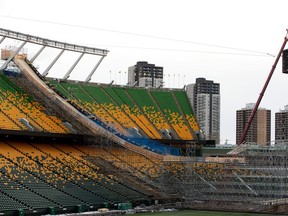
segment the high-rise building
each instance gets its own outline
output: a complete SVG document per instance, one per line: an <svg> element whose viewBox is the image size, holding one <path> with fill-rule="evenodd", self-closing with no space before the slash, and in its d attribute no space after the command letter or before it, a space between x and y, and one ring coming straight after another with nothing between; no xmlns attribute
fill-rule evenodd
<svg viewBox="0 0 288 216"><path fill-rule="evenodd" d="M186 86L186 91L196 117L205 139L210 140L215 140L215 143L218 144L220 143L220 84L214 82L210 80L206 80L205 78L197 78L195 84L190 84Z"/></svg>
<svg viewBox="0 0 288 216"><path fill-rule="evenodd" d="M149 64L148 62L144 61L138 61L137 64L128 68L128 85L130 86L149 87L153 87L158 88L163 86L163 67L155 66L155 64Z"/></svg>
<svg viewBox="0 0 288 216"><path fill-rule="evenodd" d="M269 145L269 144L271 140L271 110L268 110L264 108L258 108L253 119L245 137L244 142L250 142L255 143L261 145ZM236 144L239 144L241 137L243 131L254 108L255 104L253 103L248 103L250 104L246 104L246 107L236 111Z"/></svg>
<svg viewBox="0 0 288 216"><path fill-rule="evenodd" d="M280 142L284 140L288 140L288 106L287 104L284 108L284 110L280 110L280 111L275 113L275 143Z"/></svg>

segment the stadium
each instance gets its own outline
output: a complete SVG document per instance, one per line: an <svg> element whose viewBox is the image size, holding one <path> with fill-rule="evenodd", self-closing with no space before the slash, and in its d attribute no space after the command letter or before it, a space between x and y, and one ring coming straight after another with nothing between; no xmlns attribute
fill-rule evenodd
<svg viewBox="0 0 288 216"><path fill-rule="evenodd" d="M1 59L3 63L0 69L0 129L1 141L0 166L1 186L0 215L32 215L76 213L95 211L101 208L127 210L140 205L148 206L158 204L169 207L194 209L284 213L288 212L287 146L285 142L272 146L262 147L252 144L243 144L234 149L218 151L210 140L201 140L201 131L187 97L186 93L183 89L141 88L89 82L94 72L109 51L56 41L0 28L0 45L4 44L6 39L19 40L20 46L11 48L1 48ZM63 53L69 51L80 55L62 79L46 76ZM85 54L100 57L84 82L67 79ZM44 73L40 73L33 63L46 47L59 50L59 54L53 58ZM32 57L22 52L26 44L36 44L39 48ZM212 152L205 151L209 146Z"/></svg>

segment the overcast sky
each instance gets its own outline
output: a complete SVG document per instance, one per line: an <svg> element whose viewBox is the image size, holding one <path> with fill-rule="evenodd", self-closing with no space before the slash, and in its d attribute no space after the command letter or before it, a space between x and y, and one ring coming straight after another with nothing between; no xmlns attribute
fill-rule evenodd
<svg viewBox="0 0 288 216"><path fill-rule="evenodd" d="M176 0L85 0L81 1L69 0L52 0L48 1L30 0L0 0L0 28L11 30L55 40L106 49L110 51L101 64L92 78L93 82L109 83L112 79L118 84L125 84L127 80L127 69L138 61L145 61L164 67L164 73L165 87L182 88L185 84L194 83L196 78L201 77L220 83L221 93L221 143L235 143L236 133L236 110L243 108L248 103L255 103L274 62L277 54L283 42L288 26L288 0L282 0ZM264 96L260 106L271 110L272 116L272 140L274 140L274 126L275 113L288 104L288 75L282 74L280 61ZM71 79L84 80L89 72L89 70L71 74ZM62 77L67 70L63 72L55 67L49 76ZM41 69L45 68L45 60L50 56L46 55L37 61ZM28 48L28 56L33 54L33 48ZM11 45L20 44L15 41L10 41ZM63 64L76 57L67 58ZM98 61L94 59L93 64Z"/></svg>

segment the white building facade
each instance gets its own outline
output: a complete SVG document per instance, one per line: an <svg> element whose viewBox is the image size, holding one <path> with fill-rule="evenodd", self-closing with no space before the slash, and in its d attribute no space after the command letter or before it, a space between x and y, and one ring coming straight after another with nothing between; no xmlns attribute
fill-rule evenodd
<svg viewBox="0 0 288 216"><path fill-rule="evenodd" d="M215 140L215 143L218 144L220 143L220 98L221 100L220 93L220 84L203 78L197 78L195 84L190 84L186 86L186 89L188 97L196 117L205 139L210 140Z"/></svg>

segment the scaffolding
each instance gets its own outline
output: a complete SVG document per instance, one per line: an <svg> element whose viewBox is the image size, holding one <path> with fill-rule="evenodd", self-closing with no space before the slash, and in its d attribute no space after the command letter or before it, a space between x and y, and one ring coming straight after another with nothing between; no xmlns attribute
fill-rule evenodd
<svg viewBox="0 0 288 216"><path fill-rule="evenodd" d="M268 212L287 213L288 193L288 169L287 165L288 159L288 142L287 141L280 144L269 146L262 146L246 143L245 148L239 146L239 154L233 154L233 157L220 157L216 160L211 161L211 159L206 158L201 161L196 161L187 163L183 163L178 165L179 192L183 198L183 204L186 208L199 209L224 210L239 211L264 212Z"/></svg>
<svg viewBox="0 0 288 216"><path fill-rule="evenodd" d="M94 146L98 146L109 155L111 154L115 157L122 158L118 164L123 169L118 169L118 175L130 173L129 177L130 181L135 181L140 178L142 183L147 185L156 192L162 195L153 198L162 202L177 202L181 203L181 207L194 209L248 212L259 212L288 213L288 140L284 140L280 143L264 146L260 146L254 143L247 143L238 147L225 156L221 157L199 157L191 156L185 161L165 161L153 160L148 156L145 160L146 168L133 164L136 163L135 158L135 153L128 149L121 147L121 154L115 154L115 149L119 149L118 143L108 142L106 138L99 142L94 142L92 138L90 143ZM157 166L157 172L152 175L148 172L153 166ZM106 165L103 167L110 167ZM137 173L137 175L130 175Z"/></svg>
<svg viewBox="0 0 288 216"><path fill-rule="evenodd" d="M128 181L134 184L142 185L143 190L154 191L151 195L152 200L164 203L181 203L181 207L194 209L248 212L262 212L287 213L288 195L288 144L287 140L275 145L266 146L262 146L252 143L247 143L238 147L232 154L217 158L209 157L191 157L185 161L162 161L143 156L122 147L115 143L104 138L100 141L91 139L88 143L93 146L99 148L105 152L102 159L109 156L115 158L110 161L106 159L101 162L103 168L113 170L114 175L119 176L124 175L128 178L124 181ZM145 159L144 163L139 161ZM118 151L122 152L115 154Z"/></svg>
<svg viewBox="0 0 288 216"><path fill-rule="evenodd" d="M206 157L197 157L195 151L195 143L189 143L186 147L186 157L171 157L171 160L163 157L152 157L147 151L139 152L134 149L128 149L123 145L100 133L94 134L89 131L83 144L91 147L89 152L85 152L85 159L97 165L105 176L108 172L122 181L147 193L151 200L157 203L174 203L179 202L183 208L201 209L261 212L288 213L288 174L288 140L283 140L273 145L261 146L254 143L246 143L239 146L224 156ZM77 125L78 132L87 132L87 127L69 112L60 112L56 102L48 98L45 94L33 91L34 88L31 80L24 77L20 77L23 81L19 81L27 91L47 105L47 109L66 119L73 119L72 126ZM37 70L33 69L33 65L29 65L36 74ZM31 43L31 39L23 38ZM10 36L5 34L3 38ZM0 34L4 31L0 29Z"/></svg>

